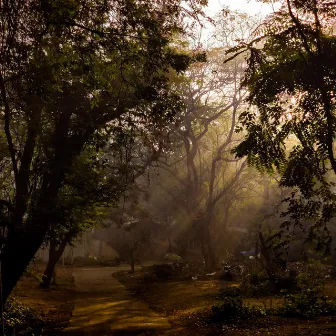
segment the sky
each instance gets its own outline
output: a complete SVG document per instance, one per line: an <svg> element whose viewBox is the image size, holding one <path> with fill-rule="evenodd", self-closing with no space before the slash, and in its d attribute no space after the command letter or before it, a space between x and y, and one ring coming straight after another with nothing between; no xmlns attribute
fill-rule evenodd
<svg viewBox="0 0 336 336"><path fill-rule="evenodd" d="M209 6L208 4L207 14L210 16L218 12L224 6L228 6L232 9L236 10L240 10L248 13L253 15L254 14L261 14L265 15L271 12L272 12L272 6L268 4L259 3L253 0L208 0Z"/></svg>
<svg viewBox="0 0 336 336"><path fill-rule="evenodd" d="M247 13L251 15L258 15L265 16L273 11L278 8L275 3L274 7L270 4L266 4L252 0L208 0L208 6L205 10L206 15L212 17L216 14L225 6L226 6L233 10L238 10ZM213 31L215 29L213 25L209 24L205 24L202 30L201 40L206 41Z"/></svg>

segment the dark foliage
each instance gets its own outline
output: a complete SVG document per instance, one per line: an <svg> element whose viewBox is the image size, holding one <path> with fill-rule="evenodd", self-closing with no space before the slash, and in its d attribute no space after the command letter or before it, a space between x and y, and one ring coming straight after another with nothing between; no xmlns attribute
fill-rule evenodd
<svg viewBox="0 0 336 336"><path fill-rule="evenodd" d="M11 299L6 302L4 315L5 321L5 336L20 335L35 336L40 335L45 324L35 311L29 308L15 299Z"/></svg>
<svg viewBox="0 0 336 336"><path fill-rule="evenodd" d="M213 320L215 322L221 322L236 321L241 319L245 319L255 317L262 316L265 314L263 310L255 307L249 307L244 305L241 297L225 297L219 304L212 306Z"/></svg>
<svg viewBox="0 0 336 336"><path fill-rule="evenodd" d="M313 1L303 1L289 0L283 2L283 6L267 20L259 33L265 36L262 46L258 45L260 38L250 45L241 47L250 51L244 85L249 90L248 103L252 107L241 115L242 126L247 132L244 140L236 147L235 152L238 157L247 157L250 164L256 167L259 171L271 173L276 171L280 176L280 186L292 188L292 194L286 199L287 209L282 215L285 219L281 228L288 236L292 235L293 230L309 228L308 241L314 243L316 250L325 254L330 254L331 240L329 225L335 214L336 206L334 188L336 165L334 154L334 143L336 126L334 90L336 83L336 70L334 61L336 53L336 38L332 28L335 12L335 6L330 6L328 1L321 0Z"/></svg>
<svg viewBox="0 0 336 336"><path fill-rule="evenodd" d="M286 317L299 318L309 319L316 318L320 316L328 316L336 314L336 305L329 301L325 296L321 296L318 292L310 290L306 290L299 294L285 295L285 301L284 306L276 310L275 310L274 314L279 315Z"/></svg>

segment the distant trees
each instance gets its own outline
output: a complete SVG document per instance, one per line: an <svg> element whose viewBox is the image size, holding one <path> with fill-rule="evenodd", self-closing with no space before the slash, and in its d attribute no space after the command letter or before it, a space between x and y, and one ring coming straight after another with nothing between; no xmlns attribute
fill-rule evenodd
<svg viewBox="0 0 336 336"><path fill-rule="evenodd" d="M244 160L236 159L230 154L238 140L235 131L238 124L238 119L243 109L244 98L246 91L239 86L243 77L246 64L243 57L224 64L225 53L235 42L233 38L242 33L234 30L227 31L223 28L227 36L221 40L218 35L217 42L221 45L208 51L207 63L196 63L188 71L184 79L176 84L186 106L180 117L180 123L177 129L169 136L172 144L165 158L158 160L159 170L169 172L174 183L162 183L162 187L169 193L178 194L177 206L186 213L191 226L195 229L201 246L206 268L209 272L216 267L217 261L214 243L214 239L225 226L225 215L237 199L241 189L248 190L250 183L246 177L249 173ZM227 20L227 29L234 25L233 20ZM247 19L240 17L236 21L243 25L243 20Z"/></svg>
<svg viewBox="0 0 336 336"><path fill-rule="evenodd" d="M278 172L281 177L280 186L294 188L293 194L287 198L288 210L285 214L287 219L282 225L283 230L292 232L308 225L309 229L308 240L313 241L317 250L326 254L330 253L331 239L329 225L335 215L335 182L336 164L334 151L335 131L335 97L336 73L335 62L336 48L335 23L336 7L334 2L319 0L299 1L287 0L282 2L282 7L261 26L258 37L254 43L243 44L231 52L238 54L249 50L248 66L245 73L244 86L249 92L247 100L251 107L241 115L242 124L247 133L245 139L236 147L235 151L238 157L247 157L249 163L264 172Z"/></svg>
<svg viewBox="0 0 336 336"><path fill-rule="evenodd" d="M131 267L131 272L135 272L135 265L140 263L140 259L152 249L152 235L157 223L143 208L142 210L141 201L144 193L136 185L128 189L128 197L120 201L118 207L111 208L105 220L105 228L101 230L96 230L95 237L105 242L119 254L118 259L122 262L128 263Z"/></svg>
<svg viewBox="0 0 336 336"><path fill-rule="evenodd" d="M1 208L2 248L3 295L6 300L17 281L43 241L47 232L57 224L53 217L70 184L71 170L76 161L87 147L103 148L112 134L123 127L126 120L158 129L174 116L182 107L182 101L170 90L168 75L170 71L184 71L191 62L191 57L170 47L169 40L172 35L182 32L180 19L184 15L198 16L203 1L191 0L192 10L182 7L179 1L122 1L118 0L102 1L12 1L2 0L0 14L1 47L0 51L1 141ZM73 198L80 195L72 194Z"/></svg>

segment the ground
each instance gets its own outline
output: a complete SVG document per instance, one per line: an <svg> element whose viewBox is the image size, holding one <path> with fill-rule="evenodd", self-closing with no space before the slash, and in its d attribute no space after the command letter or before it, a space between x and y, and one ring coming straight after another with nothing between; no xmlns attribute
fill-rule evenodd
<svg viewBox="0 0 336 336"><path fill-rule="evenodd" d="M207 322L210 315L212 305L216 303L216 297L221 287L232 283L216 280L198 281L168 281L152 282L145 285L139 283L137 275L132 277L124 273L115 274L121 282L137 297L148 303L149 307L167 317L172 326L171 335L199 336L204 335L250 336L259 335L279 335L290 336L288 335L304 336L308 335L315 336L320 335L327 336L336 335L336 317L326 317L311 321L307 321L296 319L290 319L271 317L256 319L235 324L221 325L214 326ZM280 305L283 299L274 297L268 297L257 299L248 299L244 301L247 305L274 307ZM336 299L336 281L327 283L325 290L325 294Z"/></svg>
<svg viewBox="0 0 336 336"><path fill-rule="evenodd" d="M118 271L125 270L125 267L108 267L104 268L90 268L78 269L74 271L74 275L76 291L76 299L74 309L68 327L63 331L67 335L85 335L116 336L151 334L162 334L167 330L171 329L169 322L164 316L155 312L149 308L147 304L131 295L127 290L116 278L112 277L113 273Z"/></svg>
<svg viewBox="0 0 336 336"><path fill-rule="evenodd" d="M15 289L13 295L24 303L37 310L48 323L49 328L44 335L63 335L62 329L66 327L65 334L76 335L169 335L187 336L226 335L232 336L263 335L294 335L299 336L336 335L336 317L321 318L317 320L309 321L279 318L261 318L229 325L210 325L207 321L211 307L216 301L216 296L220 288L228 283L219 280L149 281L145 283L139 281L140 271L133 275L119 268L81 268L59 267L58 272L57 285L48 290L40 289L36 280L32 277L23 277ZM261 299L249 299L246 303L253 305L279 305L282 299L269 297ZM327 295L336 298L336 282L329 282L325 289Z"/></svg>
<svg viewBox="0 0 336 336"><path fill-rule="evenodd" d="M47 289L39 288L39 280L45 265L41 264L30 266L31 272L22 277L16 286L12 294L12 296L16 298L23 303L37 311L37 312L47 324L47 330L45 331L45 335L58 335L60 330L61 330L67 325L73 310L75 299L73 276L73 268L69 266L59 266L57 269L57 277L56 284Z"/></svg>

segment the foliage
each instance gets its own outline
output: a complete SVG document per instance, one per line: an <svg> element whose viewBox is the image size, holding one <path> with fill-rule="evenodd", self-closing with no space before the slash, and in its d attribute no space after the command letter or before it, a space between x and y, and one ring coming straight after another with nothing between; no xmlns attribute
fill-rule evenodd
<svg viewBox="0 0 336 336"><path fill-rule="evenodd" d="M6 302L4 309L5 329L5 335L9 336L13 335L23 334L28 336L39 335L44 327L44 323L40 317L36 313L36 312L15 299L11 299Z"/></svg>
<svg viewBox="0 0 336 336"><path fill-rule="evenodd" d="M245 319L253 317L261 316L265 315L265 311L259 308L253 307L249 307L243 304L243 301L241 297L225 297L220 303L212 307L213 319L215 322L219 322L236 321L241 319Z"/></svg>
<svg viewBox="0 0 336 336"><path fill-rule="evenodd" d="M226 286L222 288L221 288L217 297L218 300L222 300L226 298L227 297L238 297L241 295L241 291L239 287L235 286Z"/></svg>
<svg viewBox="0 0 336 336"><path fill-rule="evenodd" d="M257 297L269 295L272 291L271 287L271 283L266 273L258 271L255 271L250 274L247 275L242 282L241 281L240 287L244 294L244 295L248 296Z"/></svg>
<svg viewBox="0 0 336 336"><path fill-rule="evenodd" d="M292 194L286 199L288 210L284 212L285 221L281 227L288 235L291 228L298 229L309 227L308 241L314 242L316 250L326 254L330 253L331 239L328 225L334 216L336 207L334 188L336 165L334 156L335 120L334 113L335 109L334 88L336 83L335 56L336 52L335 43L336 38L333 29L335 8L323 0L307 1L288 0L282 1L282 7L269 18L256 33L258 37L251 44L237 47L234 51L240 53L248 49L250 54L243 84L249 91L248 100L250 107L241 116L241 124L246 132L245 138L234 150L238 157L247 157L250 164L263 172L272 173L276 171L281 176L280 186L293 188Z"/></svg>
<svg viewBox="0 0 336 336"><path fill-rule="evenodd" d="M298 294L285 295L285 299L284 306L276 310L274 313L286 317L296 317L300 318L309 319L315 318L321 316L336 315L336 305L330 301L329 301L327 297L321 295L316 291L307 289Z"/></svg>
<svg viewBox="0 0 336 336"><path fill-rule="evenodd" d="M30 263L26 269L24 273L24 276L27 277L33 277L37 282L41 283L42 281L43 275L40 270L36 267L35 263Z"/></svg>
<svg viewBox="0 0 336 336"><path fill-rule="evenodd" d="M173 276L175 273L173 268L172 265L166 264L160 264L158 265L153 265L152 269L153 271L153 273L158 279L163 280L167 279Z"/></svg>
<svg viewBox="0 0 336 336"><path fill-rule="evenodd" d="M323 265L319 262L311 260L308 264L306 270L297 275L296 279L299 293L290 295L286 293L285 298L284 306L277 311L277 313L286 317L298 317L308 319L314 318L325 315L336 315L336 304L332 302L326 297L324 295L325 274Z"/></svg>
<svg viewBox="0 0 336 336"><path fill-rule="evenodd" d="M3 42L0 49L1 69L0 77L1 111L1 149L2 187L0 191L0 205L1 225L6 233L6 243L3 254L4 294L5 300L25 268L41 244L49 228L56 225L52 219L54 214L65 213L56 208L68 190L67 179L77 160L87 148L103 149L115 139L117 134L132 133L132 126L137 125L137 131L147 136L148 147L157 149L157 134L164 130L167 123L174 122L176 113L184 107L182 101L169 82L171 74L184 72L196 57L178 50L171 44L172 36L186 32L182 21L186 16L197 19L202 13L203 0L191 0L183 3L179 0L165 2L157 1L110 0L86 1L78 0L34 1L2 1L0 25ZM70 193L73 200L82 195L75 193Z"/></svg>
<svg viewBox="0 0 336 336"><path fill-rule="evenodd" d="M177 263L182 262L182 258L178 255L173 253L167 253L166 255L165 253L164 260L168 260L166 261Z"/></svg>

